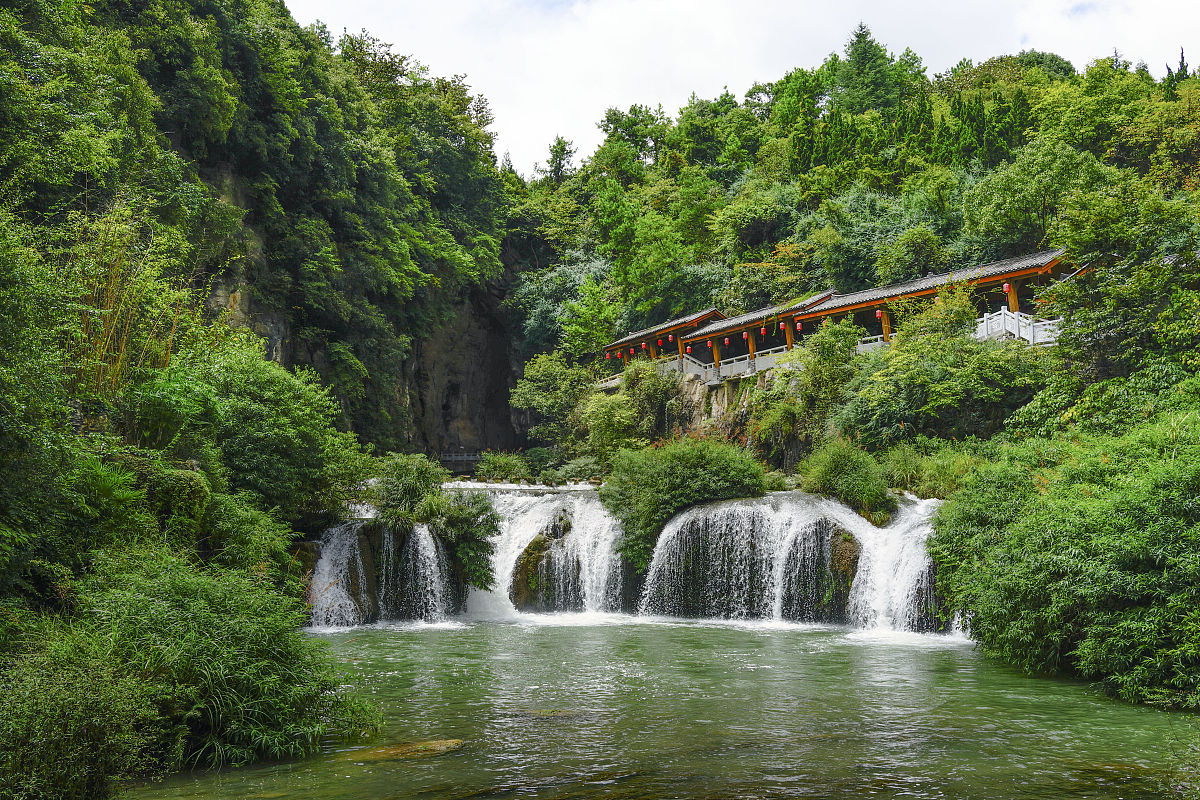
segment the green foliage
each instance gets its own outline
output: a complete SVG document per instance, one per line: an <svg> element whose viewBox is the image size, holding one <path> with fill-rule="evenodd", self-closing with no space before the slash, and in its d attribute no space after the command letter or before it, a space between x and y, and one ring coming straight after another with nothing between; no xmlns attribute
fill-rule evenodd
<svg viewBox="0 0 1200 800"><path fill-rule="evenodd" d="M881 285L903 282L926 274L943 272L948 264L951 256L936 233L925 225L920 225L904 232L892 242L882 248L875 265L877 282Z"/></svg>
<svg viewBox="0 0 1200 800"><path fill-rule="evenodd" d="M617 453L623 450L641 448L647 444L647 439L640 434L644 420L639 418L631 404L629 397L620 391L612 394L597 392L589 397L583 408L581 416L582 427L586 430L585 452L603 466L609 466Z"/></svg>
<svg viewBox="0 0 1200 800"><path fill-rule="evenodd" d="M842 431L867 447L882 448L919 435L961 439L968 436L989 437L998 431L1009 414L1029 401L1045 381L1045 355L1023 343L979 341L963 330L975 314L965 294L950 290L902 325L893 345L865 354L848 389L849 400L837 413L836 420Z"/></svg>
<svg viewBox="0 0 1200 800"><path fill-rule="evenodd" d="M969 448L957 443L919 438L916 442L903 442L879 454L879 458L888 486L904 490L923 498L945 498L956 492L985 460Z"/></svg>
<svg viewBox="0 0 1200 800"><path fill-rule="evenodd" d="M134 672L127 670L114 655L111 640L93 627L46 626L41 632L49 640L42 649L19 657L0 673L0 687L6 700L6 712L0 722L0 798L7 800L100 800L117 795L121 782L155 773L162 761L179 761L180 733L165 726L155 702L155 688Z"/></svg>
<svg viewBox="0 0 1200 800"><path fill-rule="evenodd" d="M567 440L571 425L571 415L580 401L591 388L593 379L591 373L583 367L569 366L561 351L536 356L526 363L524 375L513 389L510 402L514 408L530 410L535 415L536 423L530 427L530 436L553 446L561 446Z"/></svg>
<svg viewBox="0 0 1200 800"><path fill-rule="evenodd" d="M861 513L891 512L896 506L895 499L889 494L884 470L873 457L850 442L836 438L812 453L799 468L804 478L802 486L805 491L832 496Z"/></svg>
<svg viewBox="0 0 1200 800"><path fill-rule="evenodd" d="M1121 436L1047 440L1033 439L1002 449L995 463L981 468L939 512L930 546L937 568L938 584L953 608L964 610L971 635L990 651L1031 672L1072 675L1101 682L1109 692L1126 700L1195 709L1200 703L1195 677L1200 664L1200 638L1195 618L1198 581L1195 555L1200 529L1194 500L1200 493L1200 426L1195 415L1167 415Z"/></svg>
<svg viewBox="0 0 1200 800"><path fill-rule="evenodd" d="M611 474L600 490L600 498L609 511L622 522L623 536L619 549L638 571L646 571L657 540L665 524L678 512L697 504L732 498L761 496L765 490L763 467L743 450L727 443L686 438L639 450L622 450L614 456Z"/></svg>
<svg viewBox="0 0 1200 800"><path fill-rule="evenodd" d="M322 645L299 632L305 609L299 600L284 596L237 570L200 569L162 549L143 548L105 556L81 590L79 619L72 625L49 623L30 633L27 653L9 664L0 675L11 708L0 726L0 772L11 797L110 797L120 779L191 765L210 766L298 756L315 752L326 737L358 736L375 728L374 711L345 693L342 679Z"/></svg>
<svg viewBox="0 0 1200 800"><path fill-rule="evenodd" d="M531 476L529 466L520 454L488 451L482 454L475 468L475 476L478 480L517 483L528 480Z"/></svg>
<svg viewBox="0 0 1200 800"><path fill-rule="evenodd" d="M637 430L646 439L653 440L680 433L691 421L694 411L684 394L680 374L658 363L649 361L633 361L625 369L621 377L621 393L634 419Z"/></svg>
<svg viewBox="0 0 1200 800"><path fill-rule="evenodd" d="M414 520L427 524L433 533L445 542L456 563L460 565L467 584L483 590L490 590L495 582L491 564L493 549L492 539L500 534L500 520L487 494L479 492L451 490L426 494L414 512Z"/></svg>
<svg viewBox="0 0 1200 800"><path fill-rule="evenodd" d="M411 525L416 510L426 496L440 492L442 484L449 480L450 474L441 464L422 454L408 454L390 453L376 462L376 481L370 492L370 498L382 518L390 525L404 526Z"/></svg>
<svg viewBox="0 0 1200 800"><path fill-rule="evenodd" d="M866 333L848 318L836 323L826 320L796 348L779 359L774 381L768 389L753 396L747 431L758 452L770 463L790 470L805 455L821 443L830 433L829 424L830 416L843 400L847 385L854 374L854 362L858 340Z"/></svg>

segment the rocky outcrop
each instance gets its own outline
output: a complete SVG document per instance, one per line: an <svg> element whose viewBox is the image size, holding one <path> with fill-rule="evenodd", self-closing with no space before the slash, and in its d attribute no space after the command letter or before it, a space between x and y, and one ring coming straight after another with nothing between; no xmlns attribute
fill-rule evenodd
<svg viewBox="0 0 1200 800"><path fill-rule="evenodd" d="M545 611L545 576L543 566L547 551L551 545L551 539L543 533L535 537L518 558L513 573L509 596L515 608L520 611Z"/></svg>
<svg viewBox="0 0 1200 800"><path fill-rule="evenodd" d="M501 305L505 296L498 286L476 289L456 308L452 319L440 325L426 338L415 343L413 358L406 364L413 422L412 443L415 448L429 452L453 450L512 450L522 443L513 422L508 396L515 382L517 354L514 347L519 335L510 329L507 315Z"/></svg>

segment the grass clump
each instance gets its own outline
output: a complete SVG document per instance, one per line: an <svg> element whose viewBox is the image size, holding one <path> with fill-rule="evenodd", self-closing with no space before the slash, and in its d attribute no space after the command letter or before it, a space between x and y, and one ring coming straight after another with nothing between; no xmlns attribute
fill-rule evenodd
<svg viewBox="0 0 1200 800"><path fill-rule="evenodd" d="M529 466L520 454L488 451L482 454L474 473L477 479L483 481L496 481L516 483L532 479Z"/></svg>
<svg viewBox="0 0 1200 800"><path fill-rule="evenodd" d="M760 463L744 450L724 442L688 438L669 442L661 446L619 451L614 458L612 472L600 491L601 502L623 523L624 534L619 550L639 572L648 567L659 534L672 516L693 505L725 499L761 496L765 490L764 470Z"/></svg>
<svg viewBox="0 0 1200 800"><path fill-rule="evenodd" d="M945 498L956 492L979 466L985 463L985 459L964 445L936 440L919 439L914 443L905 442L881 453L879 457L888 485L894 488L908 491L922 498Z"/></svg>
<svg viewBox="0 0 1200 800"><path fill-rule="evenodd" d="M808 457L801 466L804 490L836 498L860 513L874 516L893 511L896 506L895 500L889 493L884 471L880 464L868 453L845 440L837 439L831 441Z"/></svg>
<svg viewBox="0 0 1200 800"><path fill-rule="evenodd" d="M374 731L379 721L373 708L345 691L343 677L321 643L303 635L304 604L240 570L200 566L158 547L99 554L92 574L78 582L77 614L71 622L45 621L26 632L17 655L0 676L7 707L0 728L0 798L103 798L113 795L118 781L172 769L224 766L313 754L325 737L351 738Z"/></svg>

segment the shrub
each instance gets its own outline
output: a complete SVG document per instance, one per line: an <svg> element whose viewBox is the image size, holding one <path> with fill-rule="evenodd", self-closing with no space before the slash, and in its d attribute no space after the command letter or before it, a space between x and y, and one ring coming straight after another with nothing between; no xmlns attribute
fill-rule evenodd
<svg viewBox="0 0 1200 800"><path fill-rule="evenodd" d="M165 762L178 762L182 731L160 717L155 687L113 655L111 640L90 626L46 625L38 633L47 643L42 650L19 657L0 674L0 693L5 697L5 713L0 716L0 798L17 800L98 800L116 795L120 782L160 771Z"/></svg>
<svg viewBox="0 0 1200 800"><path fill-rule="evenodd" d="M586 453L602 465L609 465L617 452L624 449L637 449L647 445L649 440L639 435L638 419L625 394L618 392L613 394L597 393L591 396L583 408L582 417L583 426L586 430Z"/></svg>
<svg viewBox="0 0 1200 800"><path fill-rule="evenodd" d="M180 746L170 745L168 768L243 764L254 760L293 758L316 752L324 736L354 736L374 726L374 714L363 702L345 692L342 679L322 643L306 637L300 630L306 616L302 601L283 595L240 571L217 568L198 569L181 558L160 550L138 550L102 557L81 598L83 624L91 624L108 643L116 665L139 676L152 690L166 731L182 730Z"/></svg>
<svg viewBox="0 0 1200 800"><path fill-rule="evenodd" d="M879 458L888 486L908 491L922 498L945 498L959 489L974 471L984 462L983 458L962 445L936 440L920 439L917 444L904 442L880 454Z"/></svg>
<svg viewBox="0 0 1200 800"><path fill-rule="evenodd" d="M620 451L615 456L611 475L600 491L600 498L609 511L622 522L624 533L619 550L639 572L648 568L659 534L672 516L693 505L731 498L760 496L765 492L763 468L754 458L741 449L727 443L688 438L673 441L658 447Z"/></svg>
<svg viewBox="0 0 1200 800"><path fill-rule="evenodd" d="M243 570L264 581L273 583L291 594L298 594L297 571L289 546L296 537L295 532L272 513L255 506L253 495L245 494L236 495L216 494L208 505L203 528L206 537L204 555L218 564Z"/></svg>
<svg viewBox="0 0 1200 800"><path fill-rule="evenodd" d="M637 433L649 441L669 436L690 423L694 410L684 395L680 373L665 368L661 363L639 360L631 362L624 370L621 380L621 393L632 415Z"/></svg>
<svg viewBox="0 0 1200 800"><path fill-rule="evenodd" d="M439 463L422 454L406 454L392 453L378 460L375 467L376 480L368 495L387 524L398 525L411 524L412 517L421 500L429 494L438 492L442 484L449 480L450 473Z"/></svg>
<svg viewBox="0 0 1200 800"><path fill-rule="evenodd" d="M895 508L895 500L888 492L883 469L870 454L844 440L834 440L812 454L801 466L804 490L834 497L861 513L889 512Z"/></svg>
<svg viewBox="0 0 1200 800"><path fill-rule="evenodd" d="M548 469L550 469L552 464L556 463L556 459L554 451L548 448L542 447L534 447L526 450L523 454L523 458L527 465L531 474L539 474Z"/></svg>
<svg viewBox="0 0 1200 800"><path fill-rule="evenodd" d="M1074 441L1032 439L1002 447L995 462L985 465L938 511L929 548L936 564L938 587L953 607L965 613L971 635L987 650L1031 672L1069 675L1100 681L1109 692L1123 699L1191 709L1200 708L1200 565L1195 556L1200 547L1200 420L1184 415L1141 426L1122 437L1081 437Z"/></svg>
<svg viewBox="0 0 1200 800"><path fill-rule="evenodd" d="M530 479L531 475L527 464L519 454L487 451L483 453L475 468L475 477L479 480L497 480L515 483Z"/></svg>
<svg viewBox="0 0 1200 800"><path fill-rule="evenodd" d="M563 479L568 482L584 482L603 474L602 464L594 458L589 456L582 456L567 462L562 468L561 472Z"/></svg>
<svg viewBox="0 0 1200 800"><path fill-rule="evenodd" d="M437 491L425 496L414 513L414 520L427 524L432 532L445 542L453 557L461 566L467 583L483 590L489 590L494 582L491 560L493 549L491 539L500 533L500 520L487 495L479 491Z"/></svg>

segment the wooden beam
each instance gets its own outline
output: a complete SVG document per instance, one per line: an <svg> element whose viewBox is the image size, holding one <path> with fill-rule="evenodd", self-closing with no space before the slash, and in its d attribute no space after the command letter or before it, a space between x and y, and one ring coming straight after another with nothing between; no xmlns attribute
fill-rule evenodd
<svg viewBox="0 0 1200 800"><path fill-rule="evenodd" d="M755 332L752 330L748 332L747 340L750 358L754 358L756 352L755 339Z"/></svg>
<svg viewBox="0 0 1200 800"><path fill-rule="evenodd" d="M1009 281L1008 303L1009 311L1014 313L1019 311L1018 290L1018 283L1015 281Z"/></svg>
<svg viewBox="0 0 1200 800"><path fill-rule="evenodd" d="M712 348L714 360L714 364L718 369L720 365L720 345L718 340L714 339Z"/></svg>
<svg viewBox="0 0 1200 800"><path fill-rule="evenodd" d="M681 337L675 337L676 342L678 350L678 356L681 361L684 354L684 347L683 342Z"/></svg>
<svg viewBox="0 0 1200 800"><path fill-rule="evenodd" d="M657 357L657 352L655 342L652 340L647 342L649 356L650 360L655 360Z"/></svg>
<svg viewBox="0 0 1200 800"><path fill-rule="evenodd" d="M890 312L886 309L881 309L881 318L884 340L890 342L892 336L892 332Z"/></svg>
<svg viewBox="0 0 1200 800"><path fill-rule="evenodd" d="M794 347L794 334L793 329L794 321L789 320L785 322L784 326L786 343L786 347L789 351Z"/></svg>

